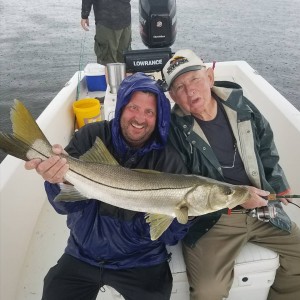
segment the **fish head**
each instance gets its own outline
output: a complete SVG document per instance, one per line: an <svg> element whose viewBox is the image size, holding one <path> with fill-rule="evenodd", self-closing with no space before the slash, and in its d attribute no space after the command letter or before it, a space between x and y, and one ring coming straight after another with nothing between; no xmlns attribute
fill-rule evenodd
<svg viewBox="0 0 300 300"><path fill-rule="evenodd" d="M220 210L226 208L232 208L237 206L245 202L250 196L249 189L245 186L237 186L229 184L224 183L216 183L205 186L206 192L204 192L203 186L199 186L195 188L193 192L193 196L189 200L189 205L194 211L193 215L201 215L212 212Z"/></svg>
<svg viewBox="0 0 300 300"><path fill-rule="evenodd" d="M213 185L211 191L209 195L208 205L213 211L222 209L227 208L233 208L243 203L250 197L250 193L247 187L246 186L242 186L226 184L216 184L218 185Z"/></svg>

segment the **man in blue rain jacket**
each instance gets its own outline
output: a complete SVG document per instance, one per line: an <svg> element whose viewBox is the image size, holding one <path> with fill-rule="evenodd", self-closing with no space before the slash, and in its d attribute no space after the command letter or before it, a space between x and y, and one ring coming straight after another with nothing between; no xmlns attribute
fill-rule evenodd
<svg viewBox="0 0 300 300"><path fill-rule="evenodd" d="M191 223L183 225L174 220L169 229L156 241L151 241L149 233L149 224L145 222L144 214L119 208L94 199L76 202L53 202L60 191L60 186L56 183L63 182L63 176L68 168L65 160L55 156L45 161L33 160L26 163L27 169L36 168L46 181L45 186L50 203L58 213L67 215L67 224L70 230L70 234L65 252L54 267L50 269L45 278L43 294L43 299L63 300L70 299L82 300L95 299L99 291L105 284L114 288L126 299L147 300L157 299L161 300L170 298L172 287L172 277L169 267L168 261L170 257L166 249L166 244L172 245L185 236ZM136 73L123 81L118 92L115 116L113 120L93 123L85 125L74 135L69 144L65 149L69 155L78 158L93 146L96 137L100 137L110 152L121 165L128 168L150 169L167 172L178 173L187 173L186 169L177 151L167 144L170 116L170 104L158 84L143 73ZM54 150L57 154L63 150L57 146Z"/></svg>

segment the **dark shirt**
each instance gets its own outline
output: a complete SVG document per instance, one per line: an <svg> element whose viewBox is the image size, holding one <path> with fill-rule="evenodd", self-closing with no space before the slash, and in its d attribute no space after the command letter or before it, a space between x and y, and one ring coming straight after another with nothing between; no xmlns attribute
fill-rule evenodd
<svg viewBox="0 0 300 300"><path fill-rule="evenodd" d="M226 182L237 185L252 185L245 171L243 163L236 145L236 141L234 137L228 120L224 112L218 103L218 108L216 117L212 120L208 121L204 121L199 119L196 119L199 125L203 131L213 150L222 168L222 171Z"/></svg>

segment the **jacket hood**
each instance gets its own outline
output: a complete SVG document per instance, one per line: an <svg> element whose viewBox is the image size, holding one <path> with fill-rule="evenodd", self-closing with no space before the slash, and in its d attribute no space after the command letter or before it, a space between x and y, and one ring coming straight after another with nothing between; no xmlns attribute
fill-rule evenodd
<svg viewBox="0 0 300 300"><path fill-rule="evenodd" d="M120 85L117 95L117 100L115 112L115 116L112 122L112 141L116 152L122 157L126 154L128 147L122 136L120 126L120 119L124 106L126 106L130 100L133 93L137 91L144 91L154 93L157 97L157 112L156 131L151 140L140 149L137 151L140 156L152 150L164 147L167 141L170 123L170 102L166 97L161 87L157 83L157 82L145 74L140 72L134 74L125 78Z"/></svg>

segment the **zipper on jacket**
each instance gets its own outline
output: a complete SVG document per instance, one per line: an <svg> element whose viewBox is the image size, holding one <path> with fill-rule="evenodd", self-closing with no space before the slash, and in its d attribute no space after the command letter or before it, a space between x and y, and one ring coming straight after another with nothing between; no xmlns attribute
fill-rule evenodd
<svg viewBox="0 0 300 300"><path fill-rule="evenodd" d="M103 279L104 265L104 263L106 262L102 261L100 262L99 263L99 270L100 274L99 281L100 288L98 289L102 292L105 292L106 291L104 285Z"/></svg>

